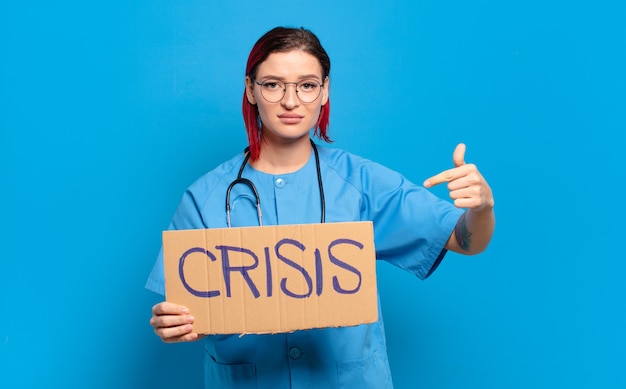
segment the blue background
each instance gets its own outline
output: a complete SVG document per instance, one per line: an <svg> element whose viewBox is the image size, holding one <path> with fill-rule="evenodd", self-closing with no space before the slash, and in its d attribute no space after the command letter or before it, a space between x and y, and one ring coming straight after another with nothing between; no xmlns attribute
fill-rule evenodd
<svg viewBox="0 0 626 389"><path fill-rule="evenodd" d="M397 388L453 388L626 387L626 327L623 238L626 110L626 10L621 1L458 1L424 0L340 2L336 1L185 1L23 2L4 0L0 10L0 387L129 388L199 387L202 381L202 344L164 345L149 327L150 308L160 297L142 289L160 245L160 233L167 225L185 188L195 179L246 146L240 109L245 61L256 38L275 25L305 26L317 33L331 56L331 135L334 145L383 163L417 182L450 167L453 148L459 141L468 144L466 161L476 163L489 181L496 196L497 230L489 250L476 258L451 254L426 283L385 263L379 264L379 286L386 322L390 360ZM437 195L446 196L445 188L435 188Z"/></svg>

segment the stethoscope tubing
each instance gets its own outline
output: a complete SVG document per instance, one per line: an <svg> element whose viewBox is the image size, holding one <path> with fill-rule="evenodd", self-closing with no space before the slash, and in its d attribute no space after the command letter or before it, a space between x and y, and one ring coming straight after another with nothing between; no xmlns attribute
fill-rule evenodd
<svg viewBox="0 0 626 389"><path fill-rule="evenodd" d="M250 156L249 149L248 147L245 151L246 154L238 173L237 178L230 183L226 192L226 215L228 228L231 228L231 212L230 197L233 187L238 184L243 184L249 187L252 191L255 197L259 226L262 226L262 214L259 194L254 183L250 180L241 176ZM321 223L325 223L325 200L318 151L315 143L311 140L312 147L315 157L317 175L321 209Z"/></svg>

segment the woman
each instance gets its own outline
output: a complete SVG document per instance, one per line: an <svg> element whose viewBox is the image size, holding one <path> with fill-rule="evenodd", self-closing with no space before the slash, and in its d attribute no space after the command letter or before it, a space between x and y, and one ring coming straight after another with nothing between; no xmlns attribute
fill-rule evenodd
<svg viewBox="0 0 626 389"><path fill-rule="evenodd" d="M372 220L374 227L377 259L387 261L415 274L422 279L429 276L449 250L464 254L477 254L486 248L494 229L493 199L490 188L475 166L464 162L465 145L458 145L453 155L455 167L426 180L426 188L446 181L454 204L438 199L423 187L412 184L394 171L341 150L316 146L309 138L312 129L322 139L328 141L330 59L314 34L304 29L275 28L260 38L251 51L246 70L243 111L249 142L249 153L240 154L203 176L186 191L170 225L170 229L190 229L258 225L257 214L248 186L236 185L231 194L232 210L227 222L223 209L227 187L240 174L254 183L260 197L264 225ZM207 387L316 387L383 388L392 387L382 320L379 307L379 322L354 327L314 329L285 334L233 336L206 336L205 378ZM204 337L193 331L193 318L186 307L166 302L154 306L151 324L165 343L194 341ZM159 293L164 293L162 256L159 256L146 287Z"/></svg>

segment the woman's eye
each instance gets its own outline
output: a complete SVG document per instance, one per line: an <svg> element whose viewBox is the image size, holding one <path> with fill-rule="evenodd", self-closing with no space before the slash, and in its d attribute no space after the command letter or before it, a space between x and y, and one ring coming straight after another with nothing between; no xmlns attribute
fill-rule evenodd
<svg viewBox="0 0 626 389"><path fill-rule="evenodd" d="M267 89L280 89L281 85L277 82L273 82L270 81L266 82L262 85Z"/></svg>
<svg viewBox="0 0 626 389"><path fill-rule="evenodd" d="M316 89L318 86L318 84L314 82L305 82L301 84L300 88L305 91L310 91Z"/></svg>

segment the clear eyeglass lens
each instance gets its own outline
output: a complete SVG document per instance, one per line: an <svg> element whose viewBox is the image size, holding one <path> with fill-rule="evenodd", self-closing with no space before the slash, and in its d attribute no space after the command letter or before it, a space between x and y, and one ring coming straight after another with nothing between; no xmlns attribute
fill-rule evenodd
<svg viewBox="0 0 626 389"><path fill-rule="evenodd" d="M286 83L279 81L268 80L261 83L261 91L264 98L269 102L273 103L282 100L286 92L287 85L292 84L296 84L296 94L301 101L305 103L310 103L314 101L319 97L322 87L318 81L312 80L304 80L297 83Z"/></svg>

